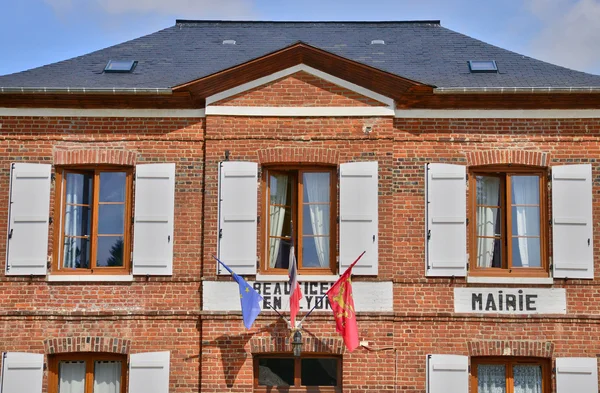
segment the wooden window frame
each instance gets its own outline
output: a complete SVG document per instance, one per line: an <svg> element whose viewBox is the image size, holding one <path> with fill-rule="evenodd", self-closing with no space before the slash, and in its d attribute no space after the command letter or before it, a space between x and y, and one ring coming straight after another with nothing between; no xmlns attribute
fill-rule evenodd
<svg viewBox="0 0 600 393"><path fill-rule="evenodd" d="M506 393L514 393L513 370L513 366L519 364L540 365L542 369L542 393L551 393L551 359L546 358L524 357L471 357L470 390L469 388L470 393L478 393L478 384L477 375L478 366L482 364L487 365L504 365L506 368Z"/></svg>
<svg viewBox="0 0 600 393"><path fill-rule="evenodd" d="M52 268L52 274L71 275L121 275L130 273L132 233L133 197L133 167L88 165L72 167L68 166L56 168L55 186L54 239L54 246ZM64 247L64 225L63 221L66 205L66 190L65 173L79 173L94 173L94 182L92 188L93 195L91 205L92 210L91 217L90 256L90 268L67 269L62 267ZM97 186L100 172L126 172L125 202L123 262L123 267L97 267L95 258L98 238L97 233L97 223L99 200L99 187Z"/></svg>
<svg viewBox="0 0 600 393"><path fill-rule="evenodd" d="M342 367L343 367L342 357L328 354L316 353L306 353L299 357L295 357L288 353L271 353L269 354L262 354L254 355L253 362L253 382L254 392L259 393L266 393L275 391L279 392L294 393L305 393L309 392L330 393L342 393L343 383L342 379L343 373ZM294 378L295 382L294 386L287 387L261 386L258 385L258 373L259 359L266 358L282 358L294 360ZM336 359L338 363L337 372L337 376L338 386L301 386L301 360L307 358L321 358Z"/></svg>
<svg viewBox="0 0 600 393"><path fill-rule="evenodd" d="M128 369L127 356L118 354L94 353L80 352L82 353L73 353L49 355L48 364L48 393L58 393L59 373L59 365L61 361L86 361L86 389L85 393L93 393L94 369L94 361L121 361L122 365L121 370L120 393L126 393L127 389L127 373Z"/></svg>
<svg viewBox="0 0 600 393"><path fill-rule="evenodd" d="M269 183L269 174L287 172L293 174L296 180L292 188L292 217L295 240L294 244L299 275L313 275L336 274L337 270L336 246L337 242L337 190L338 180L336 167L324 166L279 165L264 167L262 171L261 191L262 195L261 236L264 240L261 253L261 262L259 266L259 273L273 275L288 275L288 269L270 268L268 259L269 253L269 235L270 231L269 208L269 198L270 194ZM302 174L308 172L330 172L330 218L329 267L323 268L303 268L302 263L302 236L300 236L300 230L303 226L302 208L301 208L303 193Z"/></svg>
<svg viewBox="0 0 600 393"><path fill-rule="evenodd" d="M470 255L469 276L525 277L549 277L549 245L548 204L547 178L548 174L546 168L504 165L502 166L495 166L475 167L470 169L468 184L470 192L469 199L469 221L470 225L469 234L470 240L469 251ZM531 267L511 267L510 260L512 253L512 243L508 238L507 229L512 227L511 209L507 208L510 186L510 180L512 175L532 175L539 176L540 220L540 255L541 267L537 268ZM501 197L500 206L502 210L502 237L503 243L502 268L486 268L477 266L477 224L476 179L478 175L489 176L497 176L501 178Z"/></svg>

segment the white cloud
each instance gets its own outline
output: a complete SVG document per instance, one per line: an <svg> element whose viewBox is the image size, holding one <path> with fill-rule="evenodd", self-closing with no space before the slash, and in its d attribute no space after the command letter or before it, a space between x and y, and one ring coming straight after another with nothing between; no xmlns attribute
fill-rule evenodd
<svg viewBox="0 0 600 393"><path fill-rule="evenodd" d="M254 0L154 0L44 0L44 2L51 6L58 15L63 16L68 14L96 10L102 11L107 16L125 14L143 14L176 15L186 19L215 18L237 18L252 17Z"/></svg>
<svg viewBox="0 0 600 393"><path fill-rule="evenodd" d="M542 26L541 30L530 42L532 56L555 64L559 64L571 68L596 73L600 72L600 15L600 0L526 0L532 14L538 19Z"/></svg>

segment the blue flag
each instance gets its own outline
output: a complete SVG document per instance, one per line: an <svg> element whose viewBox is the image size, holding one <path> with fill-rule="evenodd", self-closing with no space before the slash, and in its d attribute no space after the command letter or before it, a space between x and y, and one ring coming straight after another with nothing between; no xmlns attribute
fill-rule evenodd
<svg viewBox="0 0 600 393"><path fill-rule="evenodd" d="M261 295L253 288L241 277L234 273L230 268L217 258L213 256L232 276L239 286L241 307L244 324L247 329L250 329L256 318L259 314L261 312L260 303L263 299Z"/></svg>

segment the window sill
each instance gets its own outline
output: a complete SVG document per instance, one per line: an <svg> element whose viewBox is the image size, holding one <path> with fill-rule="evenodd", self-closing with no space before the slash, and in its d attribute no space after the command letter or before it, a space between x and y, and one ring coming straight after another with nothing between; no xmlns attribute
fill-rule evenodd
<svg viewBox="0 0 600 393"><path fill-rule="evenodd" d="M498 277L488 276L484 277L480 276L467 276L467 283L492 284L553 284L553 277Z"/></svg>
<svg viewBox="0 0 600 393"><path fill-rule="evenodd" d="M133 275L67 275L63 275L56 274L52 275L47 275L47 282L133 282L134 280Z"/></svg>
<svg viewBox="0 0 600 393"><path fill-rule="evenodd" d="M298 275L298 282L335 282L339 277L339 275ZM256 282L285 282L289 281L289 277L286 275L266 275L256 274Z"/></svg>

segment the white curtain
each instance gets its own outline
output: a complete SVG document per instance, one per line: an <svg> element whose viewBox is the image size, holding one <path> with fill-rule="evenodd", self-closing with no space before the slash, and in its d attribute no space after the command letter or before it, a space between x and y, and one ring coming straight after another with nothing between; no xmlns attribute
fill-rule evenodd
<svg viewBox="0 0 600 393"><path fill-rule="evenodd" d="M534 204L539 204L539 186L537 177L527 176L514 176L512 179L512 192L513 204L517 205ZM517 232L512 235L524 236L539 235L539 208L533 207L515 206L512 211L516 213L516 226ZM518 254L520 258L522 267L539 266L539 251L536 246L539 241L535 238L530 238L520 237L517 239L518 245Z"/></svg>
<svg viewBox="0 0 600 393"><path fill-rule="evenodd" d="M281 236L285 219L285 208L282 206L272 206L273 204L278 205L285 205L287 200L288 181L288 175L279 174L277 175L270 175L270 187L271 191L270 196L270 236ZM275 267L279 252L281 239L277 238L270 238L269 263L270 267Z"/></svg>
<svg viewBox="0 0 600 393"><path fill-rule="evenodd" d="M542 371L540 365L515 365L513 369L514 387L514 393L542 393Z"/></svg>
<svg viewBox="0 0 600 393"><path fill-rule="evenodd" d="M477 371L478 393L506 393L506 374L504 365L477 365Z"/></svg>
<svg viewBox="0 0 600 393"><path fill-rule="evenodd" d="M64 235L75 235L78 227L78 222L81 218L77 216L79 212L77 207L68 204L76 203L78 199L77 191L83 189L83 176L79 175L73 175L67 174L66 191L66 204L64 222ZM77 268L77 240L71 237L65 236L64 255L64 268Z"/></svg>
<svg viewBox="0 0 600 393"><path fill-rule="evenodd" d="M498 202L500 182L498 178L488 177L482 177L477 179L477 192L482 200L477 203L489 206L498 206ZM493 208L481 206L477 208L477 236L495 236L495 215L499 213L499 208ZM491 267L494 256L494 247L495 239L491 238L483 238L479 237L477 242L478 244L477 267Z"/></svg>
<svg viewBox="0 0 600 393"><path fill-rule="evenodd" d="M312 232L314 238L318 261L320 267L327 267L329 264L329 235L329 228L330 224L329 209L330 181L328 173L305 173L303 184L307 194L307 202L328 202L321 204L314 204L308 205L310 213Z"/></svg>
<svg viewBox="0 0 600 393"><path fill-rule="evenodd" d="M58 393L85 393L85 380L86 366L84 361L66 361L60 362L59 371L59 386Z"/></svg>
<svg viewBox="0 0 600 393"><path fill-rule="evenodd" d="M93 393L120 393L121 367L121 362L115 361L96 361L94 367L94 388Z"/></svg>

